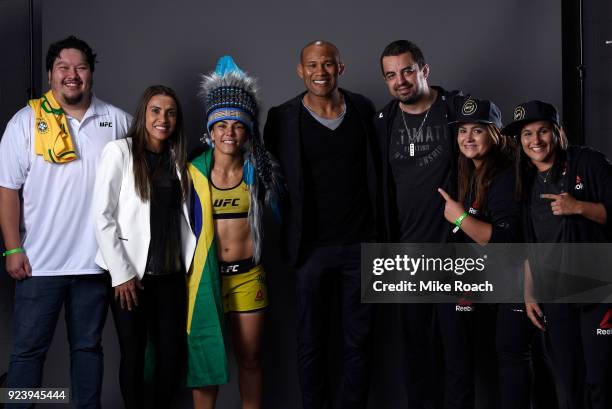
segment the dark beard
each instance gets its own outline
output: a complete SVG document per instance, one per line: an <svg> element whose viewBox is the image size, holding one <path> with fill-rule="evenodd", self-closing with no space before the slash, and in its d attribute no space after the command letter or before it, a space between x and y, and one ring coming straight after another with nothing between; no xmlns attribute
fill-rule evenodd
<svg viewBox="0 0 612 409"><path fill-rule="evenodd" d="M73 97L68 97L64 95L63 95L65 103L68 105L77 105L81 103L85 94L82 93L78 95Z"/></svg>
<svg viewBox="0 0 612 409"><path fill-rule="evenodd" d="M423 92L421 92L414 94L414 95L403 100L400 99L400 103L404 105L411 105L420 101L423 97Z"/></svg>

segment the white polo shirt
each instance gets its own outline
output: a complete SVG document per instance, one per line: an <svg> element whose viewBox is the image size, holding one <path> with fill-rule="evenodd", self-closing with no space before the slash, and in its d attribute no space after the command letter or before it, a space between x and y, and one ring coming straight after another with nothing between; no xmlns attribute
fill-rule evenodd
<svg viewBox="0 0 612 409"><path fill-rule="evenodd" d="M32 109L28 106L18 111L8 123L0 143L0 186L11 189L23 189L23 205L22 212L25 234L22 238L24 248L31 264L33 276L71 275L100 273L101 269L94 262L97 249L90 209L99 157L106 143L124 136L131 122L131 116L118 108L104 102L93 96L90 106L81 122L67 115L67 120L78 157L75 161L64 164L47 163L42 156L34 154L34 117Z"/></svg>

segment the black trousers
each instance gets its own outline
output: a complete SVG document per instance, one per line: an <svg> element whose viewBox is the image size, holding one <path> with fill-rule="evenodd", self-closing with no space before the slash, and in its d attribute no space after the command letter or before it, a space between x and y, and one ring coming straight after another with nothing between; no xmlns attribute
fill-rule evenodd
<svg viewBox="0 0 612 409"><path fill-rule="evenodd" d="M546 319L546 337L547 345L550 351L554 369L560 386L559 395L559 404L561 409L580 409L584 408L595 409L608 409L612 407L612 335L605 330L612 328L612 304L595 304L584 306L580 306L569 304L545 304L543 308Z"/></svg>
<svg viewBox="0 0 612 409"><path fill-rule="evenodd" d="M440 363L438 359L437 350L435 315L435 304L403 304L402 309L402 314L404 338L404 356L406 361L405 370L406 393L409 409L436 409L440 394L437 368Z"/></svg>
<svg viewBox="0 0 612 409"><path fill-rule="evenodd" d="M456 309L456 304L404 304L403 309L404 330L406 346L405 350L406 364L406 389L409 408L422 409L440 408L442 396L444 401L443 408L472 409L474 405L474 310L469 308ZM443 363L444 370L443 376L438 370ZM443 352L442 360L438 353L440 348ZM440 385L440 379L444 379L443 386Z"/></svg>
<svg viewBox="0 0 612 409"><path fill-rule="evenodd" d="M111 306L119 341L121 355L119 380L123 398L126 409L145 408L145 353L149 347L155 352L148 354L147 359L154 357L153 400L155 408L172 408L172 401L186 364L186 319L187 309L185 275L180 273L157 276L147 275L141 280L145 290L137 290L139 306L130 311L121 308L119 300L112 299Z"/></svg>
<svg viewBox="0 0 612 409"><path fill-rule="evenodd" d="M473 304L464 305L454 304L436 304L437 318L443 351L444 363L444 409L473 409L475 400L474 383L474 368L475 360L474 355L476 310L477 306Z"/></svg>
<svg viewBox="0 0 612 409"><path fill-rule="evenodd" d="M546 352L543 333L532 324L525 312L525 304L499 304L497 308L496 339L496 346L498 362L499 390L500 388L499 405L501 409L556 409L556 392L550 360Z"/></svg>
<svg viewBox="0 0 612 409"><path fill-rule="evenodd" d="M475 407L475 354L489 354L488 360L496 360L495 351L488 344L495 342L497 350L497 361L499 377L499 406L505 409L530 409L533 400L533 409L555 409L555 389L549 361L544 352L543 337L528 319L524 311L504 305L498 306L497 313L488 311L495 306L483 304L462 305L452 304L407 304L403 306L404 329L406 338L406 355L407 361L406 378L408 405L410 409L453 408L470 409ZM491 337L491 341L475 339L477 334ZM483 351L474 349L476 345L487 347ZM535 385L532 399L532 387L535 377ZM486 326L484 331L476 326ZM440 366L444 368L443 374L439 370Z"/></svg>
<svg viewBox="0 0 612 409"><path fill-rule="evenodd" d="M306 260L297 270L297 303L298 321L297 325L298 353L298 369L304 409L324 409L331 408L332 397L329 389L327 343L330 327L333 299L339 297L341 313L342 343L342 374L340 386L341 407L345 409L366 408L369 389L370 367L369 350L372 316L372 306L360 302L360 244L314 247L307 256Z"/></svg>

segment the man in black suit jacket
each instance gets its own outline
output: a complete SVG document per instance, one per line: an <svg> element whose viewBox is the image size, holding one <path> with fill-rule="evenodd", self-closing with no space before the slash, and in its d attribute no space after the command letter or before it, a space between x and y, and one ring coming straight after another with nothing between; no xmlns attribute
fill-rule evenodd
<svg viewBox="0 0 612 409"><path fill-rule="evenodd" d="M343 341L343 370L340 393L343 408L366 408L369 385L369 365L368 350L372 313L371 305L360 303L360 243L376 240L376 145L372 122L374 108L371 102L362 96L338 88L338 79L344 69L338 49L330 42L316 41L304 46L296 72L305 83L306 92L269 111L264 133L265 145L277 157L284 172L289 192L284 205L282 240L287 261L296 268L297 280L298 334L298 368L304 408L331 408L327 377L326 340L333 297L339 297L342 317Z"/></svg>

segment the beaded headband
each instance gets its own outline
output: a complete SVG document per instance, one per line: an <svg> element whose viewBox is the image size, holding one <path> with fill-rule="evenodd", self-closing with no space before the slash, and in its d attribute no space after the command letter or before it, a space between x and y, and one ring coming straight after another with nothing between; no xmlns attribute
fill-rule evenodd
<svg viewBox="0 0 612 409"><path fill-rule="evenodd" d="M253 134L258 112L257 87L255 79L246 75L235 63L231 56L223 56L218 61L215 71L207 75L202 75L201 92L205 99L207 108L206 114L207 120L207 128L209 132L216 122L230 119L242 122Z"/></svg>

